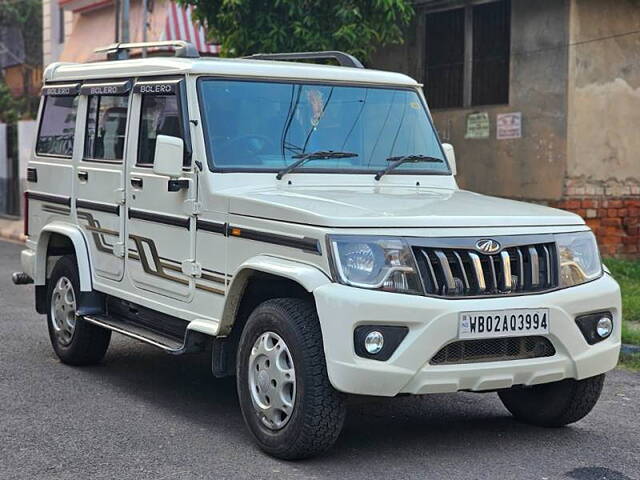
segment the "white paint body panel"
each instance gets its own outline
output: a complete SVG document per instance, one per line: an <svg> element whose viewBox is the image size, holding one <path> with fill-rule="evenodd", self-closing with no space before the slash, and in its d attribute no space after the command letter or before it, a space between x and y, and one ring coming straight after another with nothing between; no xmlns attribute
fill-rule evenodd
<svg viewBox="0 0 640 480"><path fill-rule="evenodd" d="M370 178L369 185L334 186L329 184L321 185L279 185L261 188L234 188L230 193L230 213L262 217L275 220L330 227L367 227L371 228L400 227L485 227L583 225L582 219L574 214L537 205L491 197L457 189L399 185L377 185Z"/></svg>
<svg viewBox="0 0 640 480"><path fill-rule="evenodd" d="M600 279L584 285L545 294L500 298L449 300L362 290L335 284L320 287L314 293L321 323L329 378L336 389L346 392L371 395L393 396L399 393L425 394L471 390L478 391L505 388L520 384L531 385L569 378L582 379L603 373L615 367L620 349L621 321L621 307L618 284L606 274ZM458 334L458 315L460 311L509 309L513 308L550 308L550 338L558 352L554 356L534 359L452 365L430 365L429 361L444 345L456 339ZM358 324L384 324L409 326L409 333L389 360L385 362L361 358L355 355L353 348L353 330ZM614 316L615 332L607 339L593 346L587 345L574 320L576 314L610 309Z"/></svg>

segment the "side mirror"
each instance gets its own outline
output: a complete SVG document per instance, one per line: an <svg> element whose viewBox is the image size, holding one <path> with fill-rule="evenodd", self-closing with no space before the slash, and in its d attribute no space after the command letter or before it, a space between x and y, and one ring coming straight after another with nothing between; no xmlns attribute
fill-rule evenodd
<svg viewBox="0 0 640 480"><path fill-rule="evenodd" d="M456 162L455 153L453 145L447 143L443 143L442 146L453 175L455 176L457 173L457 169Z"/></svg>
<svg viewBox="0 0 640 480"><path fill-rule="evenodd" d="M175 137L164 135L157 135L154 156L153 172L157 175L169 177L171 179L177 179L181 177L183 171L184 143L182 139Z"/></svg>

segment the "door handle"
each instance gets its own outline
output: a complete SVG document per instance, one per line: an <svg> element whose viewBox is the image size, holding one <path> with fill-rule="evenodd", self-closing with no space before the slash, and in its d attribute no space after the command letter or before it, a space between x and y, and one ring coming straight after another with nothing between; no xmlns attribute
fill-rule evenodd
<svg viewBox="0 0 640 480"><path fill-rule="evenodd" d="M86 171L78 171L77 175L78 179L85 182L88 181L88 172Z"/></svg>
<svg viewBox="0 0 640 480"><path fill-rule="evenodd" d="M138 177L131 177L130 179L130 183L132 187L140 189L143 188L143 179Z"/></svg>

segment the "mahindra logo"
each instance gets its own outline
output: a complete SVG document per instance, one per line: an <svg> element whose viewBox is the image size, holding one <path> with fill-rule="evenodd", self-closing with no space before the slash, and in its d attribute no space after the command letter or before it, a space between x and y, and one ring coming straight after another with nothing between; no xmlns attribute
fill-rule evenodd
<svg viewBox="0 0 640 480"><path fill-rule="evenodd" d="M491 239L482 239L477 241L475 246L477 250L485 254L492 254L496 253L501 249L501 245L498 241Z"/></svg>

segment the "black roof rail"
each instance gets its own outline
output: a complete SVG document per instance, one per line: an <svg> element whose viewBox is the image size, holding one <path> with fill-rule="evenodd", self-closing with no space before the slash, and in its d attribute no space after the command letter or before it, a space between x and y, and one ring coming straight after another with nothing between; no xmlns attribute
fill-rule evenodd
<svg viewBox="0 0 640 480"><path fill-rule="evenodd" d="M365 68L361 62L355 57L344 52L336 51L320 51L316 52L303 52L281 53L259 53L244 57L242 57L247 59L270 60L307 60L330 59L336 60L340 66L358 68Z"/></svg>
<svg viewBox="0 0 640 480"><path fill-rule="evenodd" d="M93 51L96 53L107 53L107 58L112 60L125 58L121 53L134 49L171 47L175 49L175 57L188 58L199 58L200 56L198 51L192 43L181 40L171 40L167 41L142 42L130 43L117 43L107 46L98 48Z"/></svg>

